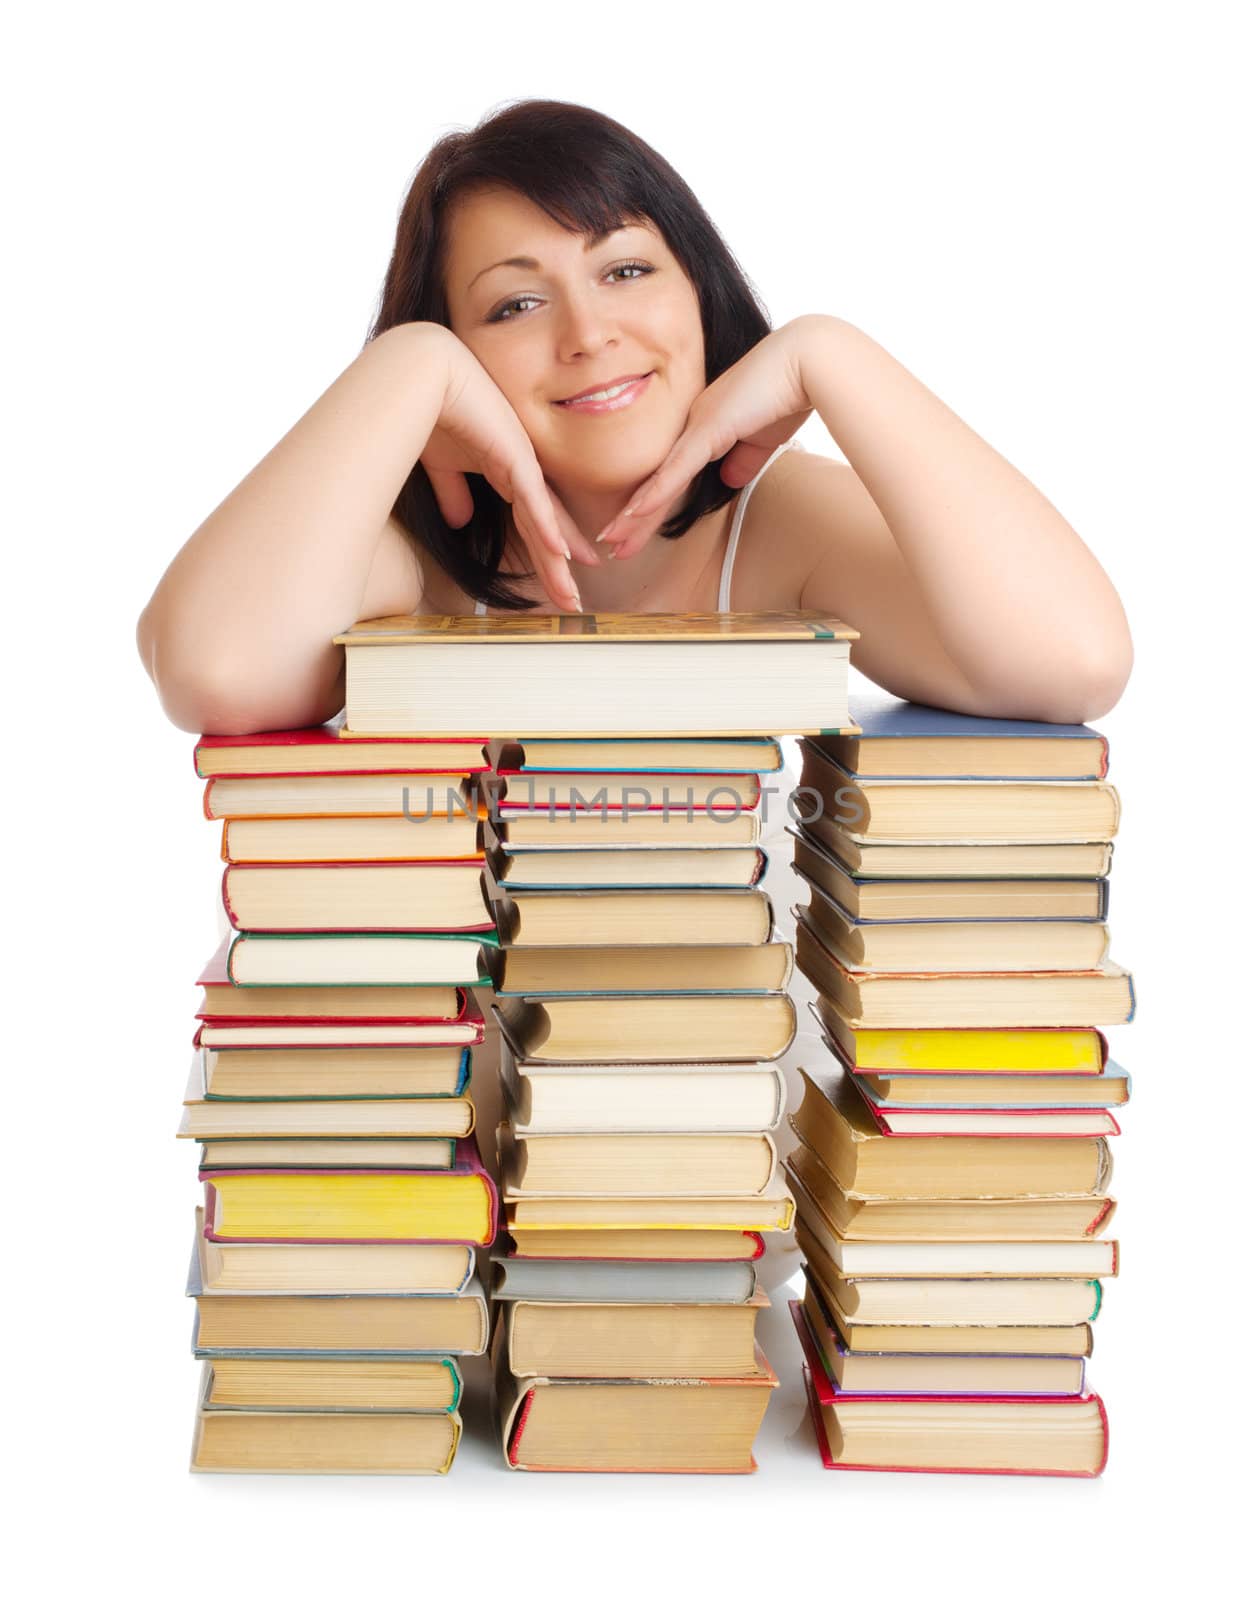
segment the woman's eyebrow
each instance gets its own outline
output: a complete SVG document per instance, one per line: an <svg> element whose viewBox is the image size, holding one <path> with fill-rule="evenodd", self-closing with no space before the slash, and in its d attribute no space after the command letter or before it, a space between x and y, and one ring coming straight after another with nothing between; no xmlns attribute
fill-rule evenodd
<svg viewBox="0 0 1257 1600"><path fill-rule="evenodd" d="M541 270L541 263L534 258L523 256L513 256L492 264L482 269L476 274L468 285L468 293L482 275L501 267L509 267L534 271ZM585 248L587 252L596 248L615 234L624 231L641 224L625 223L596 235L588 236Z"/></svg>

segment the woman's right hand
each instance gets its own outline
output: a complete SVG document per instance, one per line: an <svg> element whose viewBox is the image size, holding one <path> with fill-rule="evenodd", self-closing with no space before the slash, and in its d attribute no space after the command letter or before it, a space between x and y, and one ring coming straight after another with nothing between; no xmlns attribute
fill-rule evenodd
<svg viewBox="0 0 1257 1600"><path fill-rule="evenodd" d="M545 480L530 439L511 404L470 349L448 328L436 323L426 325L446 363L446 382L440 415L419 460L430 481L443 519L452 528L464 527L475 510L466 473L480 474L510 506L514 522L530 554L532 565L552 602L562 610L580 611L580 602L567 564L571 558L596 567L602 563Z"/></svg>

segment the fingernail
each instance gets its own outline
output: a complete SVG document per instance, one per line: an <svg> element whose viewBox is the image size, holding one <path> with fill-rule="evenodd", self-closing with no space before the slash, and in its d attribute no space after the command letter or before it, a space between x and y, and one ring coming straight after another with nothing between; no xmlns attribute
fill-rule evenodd
<svg viewBox="0 0 1257 1600"><path fill-rule="evenodd" d="M614 518L612 522L607 524L602 531L596 537L594 543L600 543L604 541L614 525Z"/></svg>
<svg viewBox="0 0 1257 1600"><path fill-rule="evenodd" d="M565 542L563 548L565 557L570 561L572 558L572 552Z"/></svg>

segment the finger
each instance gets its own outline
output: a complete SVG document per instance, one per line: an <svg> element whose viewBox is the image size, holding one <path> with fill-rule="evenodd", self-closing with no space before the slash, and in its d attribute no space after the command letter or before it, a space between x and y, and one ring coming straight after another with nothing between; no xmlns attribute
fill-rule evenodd
<svg viewBox="0 0 1257 1600"><path fill-rule="evenodd" d="M615 551L615 559L625 559L642 548L655 530L663 514L699 472L725 450L706 432L693 429L683 434L659 468L635 492L624 509L615 516L594 543L611 545Z"/></svg>
<svg viewBox="0 0 1257 1600"><path fill-rule="evenodd" d="M565 557L550 550L540 538L528 508L521 502L512 509L516 526L529 552L534 571L541 582L550 601L561 610L581 611L579 595Z"/></svg>
<svg viewBox="0 0 1257 1600"><path fill-rule="evenodd" d="M579 529L563 504L551 489L550 496L558 524L572 554L572 558L587 566L598 567L602 565L602 561L598 553L586 537Z"/></svg>
<svg viewBox="0 0 1257 1600"><path fill-rule="evenodd" d="M474 501L465 475L460 471L425 468L433 489L443 519L450 528L460 528L466 525L474 513Z"/></svg>

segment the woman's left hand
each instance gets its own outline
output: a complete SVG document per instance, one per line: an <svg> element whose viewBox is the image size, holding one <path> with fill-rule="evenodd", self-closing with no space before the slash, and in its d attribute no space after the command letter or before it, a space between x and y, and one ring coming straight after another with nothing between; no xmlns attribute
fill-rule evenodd
<svg viewBox="0 0 1257 1600"><path fill-rule="evenodd" d="M633 492L626 505L599 534L595 543L612 548L612 559L627 560L642 549L699 472L712 461L724 457L719 473L724 484L739 489L752 479L776 449L800 428L814 409L802 382L802 353L813 318L801 317L768 334L697 396L685 428L660 467Z"/></svg>

